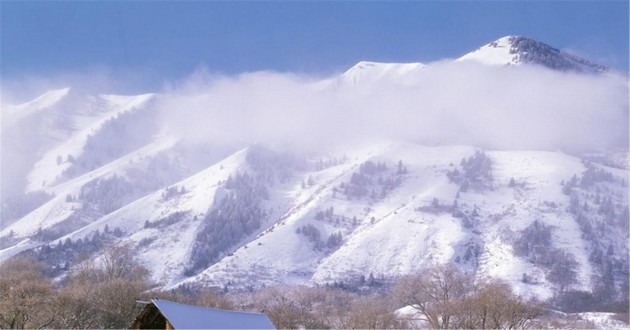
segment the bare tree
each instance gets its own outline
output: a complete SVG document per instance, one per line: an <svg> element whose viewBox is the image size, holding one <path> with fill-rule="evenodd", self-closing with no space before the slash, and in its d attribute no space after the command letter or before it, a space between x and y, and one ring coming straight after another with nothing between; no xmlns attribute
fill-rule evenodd
<svg viewBox="0 0 630 330"><path fill-rule="evenodd" d="M472 286L470 278L453 266L438 266L420 274L407 276L400 279L394 288L395 294L401 303L411 306L417 310L421 316L421 320L427 323L431 328L447 329L451 327L451 319L455 314L455 304L458 299L463 296Z"/></svg>
<svg viewBox="0 0 630 330"><path fill-rule="evenodd" d="M352 303L350 310L341 317L338 328L347 329L394 329L407 328L408 326L405 321L397 317L394 311L383 297L357 297Z"/></svg>
<svg viewBox="0 0 630 330"><path fill-rule="evenodd" d="M456 328L477 329L524 329L531 326L533 320L541 314L542 308L534 302L524 300L513 293L509 285L497 280L484 280L474 283L474 278L459 271L453 266L438 266L421 274L408 276L399 280L394 289L394 294L402 304L411 306L417 310L420 316L420 320L427 323L421 326L442 329Z"/></svg>
<svg viewBox="0 0 630 330"><path fill-rule="evenodd" d="M142 281L146 279L148 275L148 270L140 265L139 264L133 255L132 248L128 245L115 245L106 250L102 257L102 269L106 277L105 281L111 281L115 279L138 280Z"/></svg>
<svg viewBox="0 0 630 330"><path fill-rule="evenodd" d="M330 328L334 325L339 324L344 316L350 311L350 307L356 295L342 290L314 287L296 286L291 288L283 287L273 287L264 289L256 293L254 299L258 310L264 311L278 328L298 328L315 329Z"/></svg>
<svg viewBox="0 0 630 330"><path fill-rule="evenodd" d="M99 311L91 300L93 295L91 288L87 285L80 286L75 284L59 289L53 305L57 314L52 326L56 328L77 329L96 328L98 323L98 316Z"/></svg>
<svg viewBox="0 0 630 330"><path fill-rule="evenodd" d="M484 281L475 285L474 290L470 291L467 295L459 299L456 305L453 326L458 328L479 329L524 329L531 325L531 320L539 316L542 310L538 305L533 302L524 301L513 293L510 287L506 283L496 280Z"/></svg>
<svg viewBox="0 0 630 330"><path fill-rule="evenodd" d="M311 317L310 328L323 328L338 327L342 320L350 311L354 301L358 298L357 294L341 289L336 288L316 287L304 287L296 293L300 296L301 304L305 307L309 305Z"/></svg>
<svg viewBox="0 0 630 330"><path fill-rule="evenodd" d="M61 289L56 301L56 306L59 316L54 324L55 327L64 328L123 328L128 326L134 315L136 299L142 296L144 292L150 288L150 283L148 279L148 271L137 262L133 256L129 246L115 246L106 250L104 254L93 260L85 261L69 278L67 285Z"/></svg>
<svg viewBox="0 0 630 330"><path fill-rule="evenodd" d="M301 326L300 321L301 321L300 312L296 302L289 291L289 289L285 287L272 287L258 292L255 298L255 303L264 313L268 315L271 320L277 328L290 329L295 329Z"/></svg>
<svg viewBox="0 0 630 330"><path fill-rule="evenodd" d="M302 286L292 287L291 293L295 301L300 317L300 323L302 327L309 329L314 329L329 328L331 322L330 318L334 315L335 304L328 295L332 293L325 289Z"/></svg>
<svg viewBox="0 0 630 330"><path fill-rule="evenodd" d="M27 328L42 328L47 327L53 322L55 315L51 305L54 295L53 287L50 280L43 275L44 265L28 257L15 257L4 262L0 266L0 328L22 329Z"/></svg>

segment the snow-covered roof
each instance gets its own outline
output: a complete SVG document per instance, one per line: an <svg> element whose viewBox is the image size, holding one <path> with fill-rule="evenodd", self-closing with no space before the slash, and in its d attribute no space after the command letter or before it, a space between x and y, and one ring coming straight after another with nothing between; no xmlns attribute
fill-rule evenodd
<svg viewBox="0 0 630 330"><path fill-rule="evenodd" d="M165 300L154 299L152 302L175 329L275 329L275 327L267 316L262 313L257 313L234 311L210 308L184 304Z"/></svg>

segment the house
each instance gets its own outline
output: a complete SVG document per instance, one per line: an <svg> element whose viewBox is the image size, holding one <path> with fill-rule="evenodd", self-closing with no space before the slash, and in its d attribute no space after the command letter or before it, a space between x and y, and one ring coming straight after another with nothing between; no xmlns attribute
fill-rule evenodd
<svg viewBox="0 0 630 330"><path fill-rule="evenodd" d="M275 329L275 326L265 314L217 309L185 304L165 300L153 299L142 310L130 327L130 329Z"/></svg>

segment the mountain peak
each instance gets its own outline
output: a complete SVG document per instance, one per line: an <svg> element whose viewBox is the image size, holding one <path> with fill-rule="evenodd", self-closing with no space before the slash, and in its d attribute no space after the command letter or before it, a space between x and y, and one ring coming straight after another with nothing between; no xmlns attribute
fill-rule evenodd
<svg viewBox="0 0 630 330"><path fill-rule="evenodd" d="M541 65L559 71L588 72L592 73L609 71L607 67L592 63L580 57L567 53L542 42L529 38L518 35L510 35L498 39L485 45L478 49L459 58L458 61L468 61L470 60L490 65L513 65L528 64Z"/></svg>
<svg viewBox="0 0 630 330"><path fill-rule="evenodd" d="M377 81L386 77L400 78L417 70L422 69L426 66L422 63L418 62L406 63L388 63L368 61L361 61L342 74L341 79L342 81L347 82L353 85L360 82L364 83Z"/></svg>
<svg viewBox="0 0 630 330"><path fill-rule="evenodd" d="M520 36L521 35L508 35L498 39L491 43L492 44L497 44L495 45L502 44L507 44L512 45L513 41L524 37Z"/></svg>
<svg viewBox="0 0 630 330"><path fill-rule="evenodd" d="M385 62L363 61L359 61L359 62L344 73L347 74L363 70L396 71L405 71L412 70L416 68L420 68L426 66L420 62L402 63L389 63Z"/></svg>
<svg viewBox="0 0 630 330"><path fill-rule="evenodd" d="M48 107L60 100L70 92L71 88L69 87L59 89L51 90L47 91L33 100L21 105L33 104L40 108Z"/></svg>
<svg viewBox="0 0 630 330"><path fill-rule="evenodd" d="M67 87L62 89L50 90L42 94L36 98L30 101L16 105L12 104L5 104L2 108L2 114L5 122L3 124L17 120L20 118L26 117L33 113L35 113L44 109L49 108L63 99L70 93L71 88Z"/></svg>

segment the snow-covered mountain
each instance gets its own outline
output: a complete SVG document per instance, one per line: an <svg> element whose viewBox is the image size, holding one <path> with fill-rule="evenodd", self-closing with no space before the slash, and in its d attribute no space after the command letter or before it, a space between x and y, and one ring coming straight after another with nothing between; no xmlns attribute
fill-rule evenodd
<svg viewBox="0 0 630 330"><path fill-rule="evenodd" d="M378 83L379 80L386 79L393 79L404 82L406 76L412 76L427 66L421 63L381 63L377 62L361 61L345 72L341 76L337 78L337 83L340 84L352 85L359 84L369 84Z"/></svg>
<svg viewBox="0 0 630 330"><path fill-rule="evenodd" d="M480 48L457 59L459 61L476 61L484 64L493 65L508 65L531 64L541 65L555 70L583 72L605 72L610 70L607 67L590 62L586 60L560 50L536 40L520 36L506 36L481 47Z"/></svg>
<svg viewBox="0 0 630 330"><path fill-rule="evenodd" d="M181 140L160 124L164 108L159 106L161 94L129 96L104 95L88 96L67 88L46 93L30 102L2 108L3 198L0 232L0 260L32 250L60 274L79 261L81 254L93 254L112 244L129 244L163 287L174 287L184 283L240 288L282 283L354 283L369 277L386 279L417 271L434 264L455 263L476 276L500 278L508 281L519 294L547 299L564 289L591 291L606 285L615 292L628 292L628 149L603 150L595 154L575 154L546 150L483 150L476 146L424 145L417 142L394 140L356 144L346 149L319 153L294 151L262 145L237 146L218 142ZM530 39L511 36L500 39L458 59L492 65L539 64L556 69L594 73L606 70ZM342 74L322 82L326 91L376 90L385 82L399 81L401 88L414 88L414 77L422 75L429 66L419 63L401 64L361 62ZM31 141L13 145L6 141Z"/></svg>

